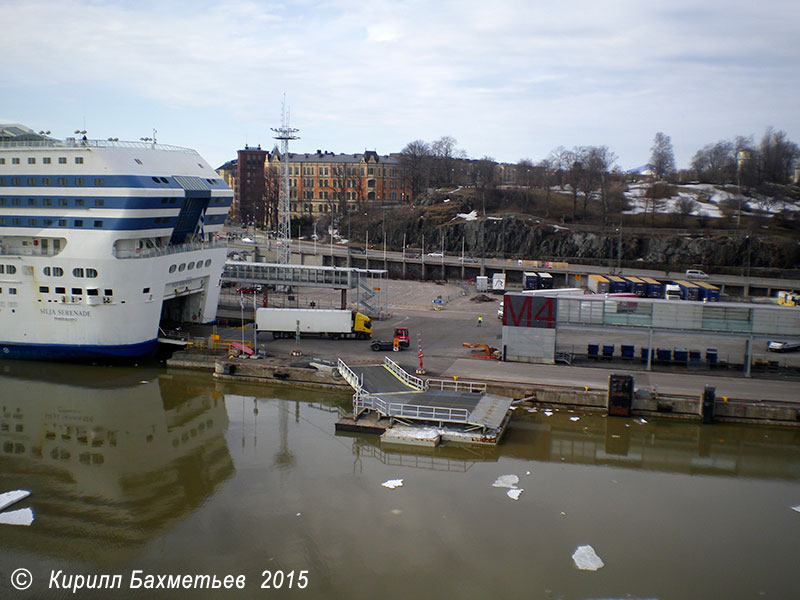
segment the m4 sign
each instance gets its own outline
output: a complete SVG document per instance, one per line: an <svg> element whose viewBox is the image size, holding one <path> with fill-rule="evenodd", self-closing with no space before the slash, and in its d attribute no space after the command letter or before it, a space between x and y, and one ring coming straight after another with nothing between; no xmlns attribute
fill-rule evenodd
<svg viewBox="0 0 800 600"><path fill-rule="evenodd" d="M504 326L518 327L555 328L557 316L557 299L553 297L533 296L518 294L506 294L504 298L503 321Z"/></svg>

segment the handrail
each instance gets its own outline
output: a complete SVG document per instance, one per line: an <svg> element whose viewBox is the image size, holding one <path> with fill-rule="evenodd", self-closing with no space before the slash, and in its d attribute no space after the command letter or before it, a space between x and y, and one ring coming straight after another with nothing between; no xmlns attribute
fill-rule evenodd
<svg viewBox="0 0 800 600"><path fill-rule="evenodd" d="M363 389L357 375L340 357L338 360L338 370L347 383L353 387L357 395L360 395Z"/></svg>
<svg viewBox="0 0 800 600"><path fill-rule="evenodd" d="M422 379L409 374L396 363L388 357L384 357L384 364L387 368L407 385L416 389L422 391L427 389L427 384Z"/></svg>
<svg viewBox="0 0 800 600"><path fill-rule="evenodd" d="M436 407L388 402L379 397L371 395L364 395L354 399L354 414L363 409L369 409L374 410L386 416L413 419L444 422L467 423L470 413L467 409L460 408Z"/></svg>
<svg viewBox="0 0 800 600"><path fill-rule="evenodd" d="M433 387L437 389L443 390L464 391L468 392L485 393L487 388L486 383L478 382L455 380L435 378L429 378L427 380L428 388Z"/></svg>
<svg viewBox="0 0 800 600"><path fill-rule="evenodd" d="M227 242L216 240L209 242L195 242L158 248L126 249L113 249L114 257L120 259L125 259L148 258L182 253L187 252L227 247Z"/></svg>

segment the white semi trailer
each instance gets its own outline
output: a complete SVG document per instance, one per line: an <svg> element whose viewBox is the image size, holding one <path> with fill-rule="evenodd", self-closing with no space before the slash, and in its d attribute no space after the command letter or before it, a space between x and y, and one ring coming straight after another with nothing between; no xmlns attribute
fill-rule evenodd
<svg viewBox="0 0 800 600"><path fill-rule="evenodd" d="M308 309L278 308L259 308L256 312L256 326L258 332L271 332L274 339L294 337L299 330L300 335L315 334L337 339L344 337L354 337L358 339L369 339L372 335L372 325L369 317L359 312L348 310Z"/></svg>

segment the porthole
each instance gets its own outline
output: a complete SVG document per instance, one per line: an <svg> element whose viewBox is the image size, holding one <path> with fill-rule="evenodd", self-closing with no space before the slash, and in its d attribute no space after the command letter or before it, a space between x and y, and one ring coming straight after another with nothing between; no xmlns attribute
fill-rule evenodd
<svg viewBox="0 0 800 600"><path fill-rule="evenodd" d="M211 259L206 259L205 264L206 267L209 267L211 265L212 261Z"/></svg>
<svg viewBox="0 0 800 600"><path fill-rule="evenodd" d="M173 264L174 265L170 265L169 269L169 273L173 273L176 271L177 267L177 265Z"/></svg>
<svg viewBox="0 0 800 600"><path fill-rule="evenodd" d="M178 271L181 272L185 270L186 266L186 264L185 263L181 263L178 268Z"/></svg>

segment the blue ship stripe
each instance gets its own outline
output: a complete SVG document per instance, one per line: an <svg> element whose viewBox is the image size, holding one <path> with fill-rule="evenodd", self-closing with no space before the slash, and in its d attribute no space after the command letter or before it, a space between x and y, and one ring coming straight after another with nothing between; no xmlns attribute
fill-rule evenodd
<svg viewBox="0 0 800 600"><path fill-rule="evenodd" d="M133 358L149 356L154 354L157 346L157 340L153 339L141 343L122 345L70 345L48 344L23 344L0 342L0 358L39 360L81 360L101 358Z"/></svg>
<svg viewBox="0 0 800 600"><path fill-rule="evenodd" d="M183 195L170 197L147 197L127 196L123 197L56 194L40 195L42 194L8 195L0 194L0 210L21 208L53 210L98 208L105 209L130 210L176 210L182 207L186 199ZM232 201L231 196L221 197L210 198L210 208L229 207Z"/></svg>
<svg viewBox="0 0 800 600"><path fill-rule="evenodd" d="M165 177L167 183L162 182L160 177L129 175L109 175L101 174L69 175L53 172L46 174L24 174L24 173L0 176L0 187L41 186L56 189L61 189L79 187L102 188L128 188L164 190L183 190L180 184L172 177ZM211 190L231 190L224 180L217 178L202 178ZM45 183L45 179L49 179L49 183ZM60 179L64 182L59 184Z"/></svg>
<svg viewBox="0 0 800 600"><path fill-rule="evenodd" d="M96 216L83 218L58 218L57 216L37 217L17 215L5 215L0 212L0 228L68 229L89 230L109 230L124 231L162 229L172 229L177 222L178 216L162 217L133 218ZM207 215L205 223L206 229L207 227L224 223L227 214Z"/></svg>

